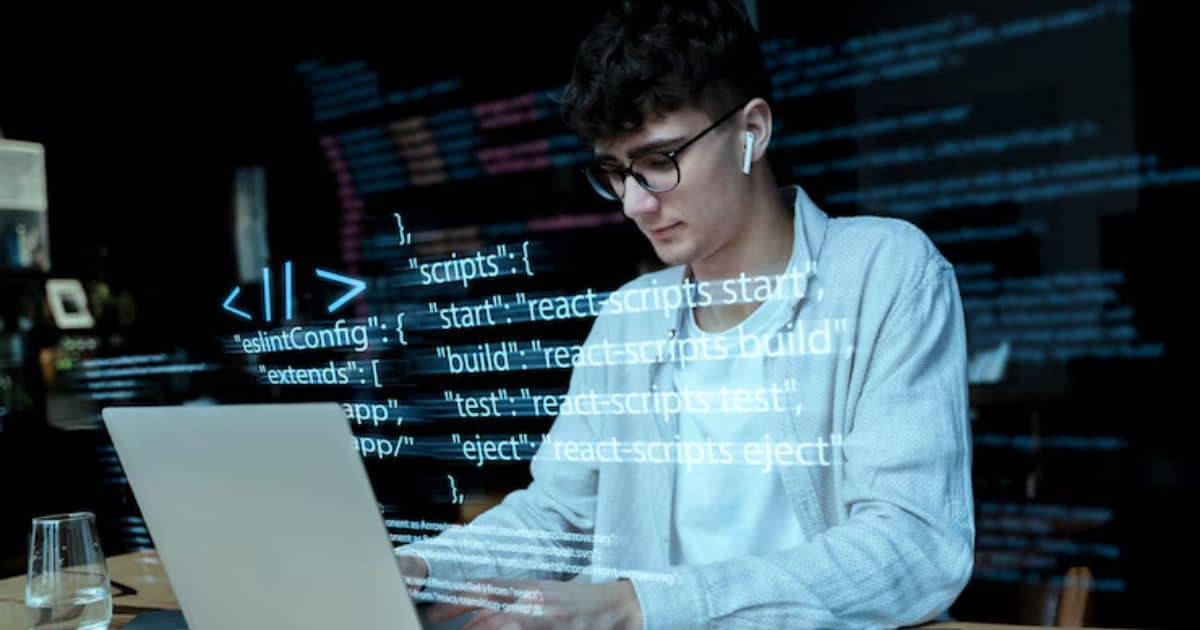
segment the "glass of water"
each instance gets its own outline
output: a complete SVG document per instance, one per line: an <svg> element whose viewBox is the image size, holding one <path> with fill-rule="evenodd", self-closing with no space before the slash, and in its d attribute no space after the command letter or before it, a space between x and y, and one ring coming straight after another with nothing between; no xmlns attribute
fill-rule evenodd
<svg viewBox="0 0 1200 630"><path fill-rule="evenodd" d="M32 521L26 588L26 606L29 616L29 628L39 630L104 630L110 622L112 610L111 585L93 514L88 511L36 517Z"/></svg>

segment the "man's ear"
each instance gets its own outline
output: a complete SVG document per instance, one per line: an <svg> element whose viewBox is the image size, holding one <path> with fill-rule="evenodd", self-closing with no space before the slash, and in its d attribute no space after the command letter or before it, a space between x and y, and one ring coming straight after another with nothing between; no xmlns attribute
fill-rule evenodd
<svg viewBox="0 0 1200 630"><path fill-rule="evenodd" d="M754 134L755 142L750 158L751 162L759 160L765 152L771 138L772 126L772 113L768 102L761 98L754 98L743 108L743 117L744 123L743 132L749 132Z"/></svg>

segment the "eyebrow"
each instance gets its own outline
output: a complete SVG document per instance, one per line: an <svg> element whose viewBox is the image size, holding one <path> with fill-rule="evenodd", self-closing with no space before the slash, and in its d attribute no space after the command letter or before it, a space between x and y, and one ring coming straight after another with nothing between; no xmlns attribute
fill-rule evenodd
<svg viewBox="0 0 1200 630"><path fill-rule="evenodd" d="M636 147L629 152L629 158L635 159L649 153L662 151L667 147L674 145L686 140L685 136L674 137L661 139L645 143ZM616 157L606 153L600 153L595 156L597 161L608 161L619 162Z"/></svg>

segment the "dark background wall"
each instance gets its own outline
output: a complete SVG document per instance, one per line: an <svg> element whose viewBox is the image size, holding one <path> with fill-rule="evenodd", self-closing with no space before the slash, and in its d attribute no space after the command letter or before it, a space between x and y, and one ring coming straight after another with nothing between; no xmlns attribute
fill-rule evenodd
<svg viewBox="0 0 1200 630"><path fill-rule="evenodd" d="M1 61L0 126L5 136L46 145L53 277L76 277L126 298L133 311L112 306L96 331L97 357L168 353L174 362L221 366L178 378L148 377L137 402L400 399L415 410L400 432L356 426L364 436L416 439L412 456L367 460L382 503L403 517L460 518L447 499L446 474L454 474L468 496L494 497L527 481L526 464L491 465L483 476L445 447L465 421L435 402L443 388L564 387L566 373L552 370L523 379L422 374L403 363L387 363L388 388L307 389L268 387L252 374L256 359L229 353L226 336L248 328L219 307L237 279L232 200L234 169L261 165L267 180L269 264L337 269L371 281L352 317L414 312L427 300L470 300L517 291L560 293L613 289L653 261L640 236L585 190L576 170L587 148L571 144L545 96L566 82L575 45L598 11L566 5L556 8L428 8L394 15L311 15L285 20L218 16L183 25L108 30L104 36L28 32ZM1182 508L1197 480L1186 425L1194 340L1185 304L1196 155L1188 128L1197 104L1187 84L1188 17L1161 3L1090 2L946 3L851 3L819 10L763 1L755 10L775 83L776 135L769 158L781 182L800 182L827 213L899 215L925 229L960 272L973 355L1010 341L1004 378L972 384L978 547L976 578L953 611L965 619L1035 622L1024 602L1075 566L1088 566L1097 578L1091 619L1098 625L1176 625L1184 619L1183 586L1161 567L1190 545ZM22 572L24 532L31 514L86 508L101 515L110 554L148 543L102 430L55 428L55 405L81 397L66 367L47 385L37 364L41 348L67 357L64 338L38 309L40 273L3 271L4 313L9 334L23 304L36 312L18 373L41 404L7 418L0 436L0 474L12 484L0 528L0 571ZM438 291L404 285L406 258L465 253L529 239L537 275ZM454 334L454 342L582 338L586 320ZM312 286L299 295L301 318L321 322L326 289ZM394 246L396 211L424 241L412 250ZM503 103L529 120L500 124L478 105ZM545 420L489 426L495 435L541 431ZM414 339L426 350L450 341L444 332L414 329ZM550 229L547 219L592 217L592 228ZM375 105L353 91L368 83L396 99ZM70 407L85 426L99 404ZM1089 282L1103 293L1064 303ZM392 362L403 353L394 348L374 356ZM313 354L312 365L347 356ZM412 129L429 131L426 141L413 141ZM497 157L496 147L527 152Z"/></svg>

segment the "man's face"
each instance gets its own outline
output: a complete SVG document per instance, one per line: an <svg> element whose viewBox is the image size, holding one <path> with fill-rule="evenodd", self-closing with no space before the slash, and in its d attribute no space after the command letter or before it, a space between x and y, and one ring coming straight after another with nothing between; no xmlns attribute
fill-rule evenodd
<svg viewBox="0 0 1200 630"><path fill-rule="evenodd" d="M660 259L668 265L690 264L713 255L734 238L739 231L739 199L748 187L740 168L742 148L737 115L733 120L726 121L686 148L677 158L681 179L676 189L663 193L653 193L643 188L631 177L625 178L624 213L633 220L650 241ZM641 128L604 141L596 142L595 151L598 158L611 158L622 167L648 150L664 154L681 146L714 122L710 116L695 108L686 108L661 117L647 118Z"/></svg>

